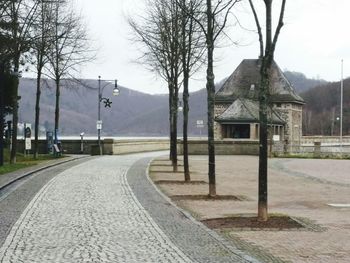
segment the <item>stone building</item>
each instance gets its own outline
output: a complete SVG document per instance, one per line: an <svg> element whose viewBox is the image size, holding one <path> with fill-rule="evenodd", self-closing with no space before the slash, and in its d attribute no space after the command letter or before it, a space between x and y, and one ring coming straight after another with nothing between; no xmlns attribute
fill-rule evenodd
<svg viewBox="0 0 350 263"><path fill-rule="evenodd" d="M221 140L230 138L234 139L259 140L259 107L258 96L260 81L260 61L256 59L245 59L241 63L216 94L215 99L215 140ZM302 108L305 102L296 92L276 63L273 61L271 72L270 95L270 110L268 118L269 126L269 134L274 141L287 141L292 144L299 144L302 133Z"/></svg>

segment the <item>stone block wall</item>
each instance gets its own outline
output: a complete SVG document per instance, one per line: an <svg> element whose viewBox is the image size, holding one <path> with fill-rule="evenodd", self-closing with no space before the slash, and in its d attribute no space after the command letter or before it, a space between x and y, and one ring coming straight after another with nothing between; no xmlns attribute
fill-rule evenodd
<svg viewBox="0 0 350 263"><path fill-rule="evenodd" d="M230 105L229 103L216 103L214 107L214 118L218 117L226 111ZM214 122L214 138L217 140L221 140L222 138L222 132L221 125L215 121Z"/></svg>
<svg viewBox="0 0 350 263"><path fill-rule="evenodd" d="M289 143L297 144L301 140L302 132L302 105L291 103L284 103L279 107L275 109L280 113L280 114L282 118L286 123L285 122L284 133L284 140L288 140Z"/></svg>
<svg viewBox="0 0 350 263"><path fill-rule="evenodd" d="M259 141L255 140L249 140L243 139L239 140L231 139L221 140L215 141L215 154L218 155L259 155ZM188 146L190 155L208 155L208 140L190 140ZM178 154L183 154L183 145L181 139L177 145Z"/></svg>

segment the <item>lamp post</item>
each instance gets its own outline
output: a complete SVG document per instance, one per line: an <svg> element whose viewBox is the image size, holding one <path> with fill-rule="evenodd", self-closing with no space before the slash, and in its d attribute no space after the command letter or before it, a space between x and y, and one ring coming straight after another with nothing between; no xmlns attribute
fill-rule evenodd
<svg viewBox="0 0 350 263"><path fill-rule="evenodd" d="M340 149L342 153L343 139L343 58L341 61L341 80L340 101Z"/></svg>
<svg viewBox="0 0 350 263"><path fill-rule="evenodd" d="M103 106L107 107L111 107L112 102L107 98L103 97L102 96L103 89L110 84L111 84L110 81L114 81L113 97L114 96L118 96L120 91L119 91L117 83L117 80L101 80L101 76L98 76L98 117L97 122L98 140L98 144L100 155L102 155L101 138L102 123L101 116L101 102L103 102L106 104ZM102 88L101 86L101 82L103 81L108 82Z"/></svg>
<svg viewBox="0 0 350 263"><path fill-rule="evenodd" d="M83 132L81 133L80 134L81 142L80 149L80 153L83 154L84 152L84 143L83 138L85 133Z"/></svg>

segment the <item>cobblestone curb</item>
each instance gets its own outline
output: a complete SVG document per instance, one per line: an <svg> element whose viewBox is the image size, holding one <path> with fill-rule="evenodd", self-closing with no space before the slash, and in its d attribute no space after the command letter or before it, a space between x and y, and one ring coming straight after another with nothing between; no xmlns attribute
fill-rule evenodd
<svg viewBox="0 0 350 263"><path fill-rule="evenodd" d="M193 260L203 263L208 262L261 262L245 252L233 246L229 241L213 231L209 229L195 219L187 212L180 208L162 193L161 193L148 176L148 169L151 158L145 158L135 163L129 170L127 174L128 183L141 204L149 213L159 226L176 245L187 255Z"/></svg>
<svg viewBox="0 0 350 263"><path fill-rule="evenodd" d="M262 262L275 263L285 263L286 261L267 252L264 248L257 245L243 240L232 232L226 231L220 231L220 233L228 239L235 246L239 249L246 251L256 258Z"/></svg>

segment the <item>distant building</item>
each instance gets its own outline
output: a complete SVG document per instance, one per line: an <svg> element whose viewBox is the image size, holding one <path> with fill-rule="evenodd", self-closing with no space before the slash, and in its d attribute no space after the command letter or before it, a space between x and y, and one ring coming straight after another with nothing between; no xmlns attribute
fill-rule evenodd
<svg viewBox="0 0 350 263"><path fill-rule="evenodd" d="M259 108L258 95L260 83L260 60L245 59L241 63L216 94L215 99L215 139L220 140L229 138L259 140ZM272 134L274 140L283 141L288 140L289 143L298 143L302 134L302 109L305 102L296 92L276 63L274 61L271 68L270 91L270 101L271 109L268 117L270 137Z"/></svg>

